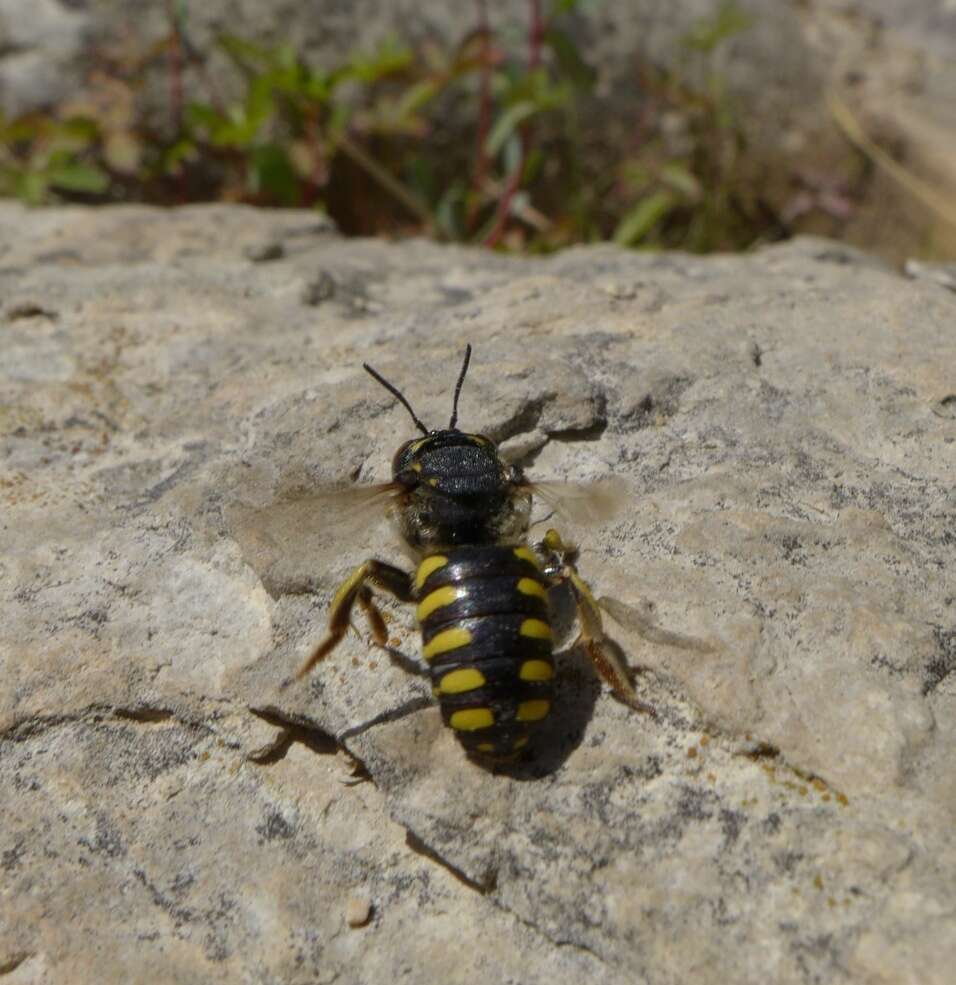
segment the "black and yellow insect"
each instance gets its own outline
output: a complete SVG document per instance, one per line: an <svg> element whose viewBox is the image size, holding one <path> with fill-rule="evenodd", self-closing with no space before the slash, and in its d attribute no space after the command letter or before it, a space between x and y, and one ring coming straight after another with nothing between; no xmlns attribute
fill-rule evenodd
<svg viewBox="0 0 956 985"><path fill-rule="evenodd" d="M386 624L373 599L372 586L415 606L422 635L422 653L443 718L470 755L491 760L513 759L529 743L534 727L548 716L553 702L554 643L548 591L563 582L571 586L577 604L582 642L599 673L622 699L643 710L619 661L604 643L601 614L596 600L575 568L576 550L553 529L536 545L528 541L533 492L545 490L526 481L520 469L503 461L490 438L456 429L458 400L472 352L468 345L455 390L451 421L446 429L428 431L403 395L366 363L363 367L405 406L423 436L404 443L393 458L393 481L380 489L388 494L401 535L418 562L414 574L376 559L364 561L343 583L332 600L328 632L299 672L302 677L337 646L349 628L355 603L365 611L376 643L387 646Z"/></svg>

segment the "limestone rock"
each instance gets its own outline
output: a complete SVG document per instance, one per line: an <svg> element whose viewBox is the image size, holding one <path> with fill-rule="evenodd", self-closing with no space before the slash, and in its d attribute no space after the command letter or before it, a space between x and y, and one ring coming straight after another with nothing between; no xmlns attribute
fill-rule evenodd
<svg viewBox="0 0 956 985"><path fill-rule="evenodd" d="M907 280L846 246L808 239L742 256L701 258L584 247L536 260L426 244L343 241L310 214L227 207L29 211L0 206L0 782L7 793L1 838L0 965L15 980L333 981L520 981L949 982L956 955L956 789L950 754L956 740L955 417L943 411L956 401L956 296L934 280ZM346 524L314 490L329 483L384 481L394 449L412 431L403 410L359 368L364 359L401 385L429 426L445 423L463 342L476 346L460 423L507 444L535 478L579 481L615 475L631 486L627 508L606 526L574 531L595 590L642 607L650 632L610 624L657 719L635 714L606 694L579 649L563 646L558 697L536 759L494 775L468 762L432 706L426 687L353 634L308 681L283 686L323 630L329 596L350 568L371 554L402 563L388 526ZM409 611L386 606L403 653L418 654ZM365 928L349 930L351 898L369 904Z"/></svg>

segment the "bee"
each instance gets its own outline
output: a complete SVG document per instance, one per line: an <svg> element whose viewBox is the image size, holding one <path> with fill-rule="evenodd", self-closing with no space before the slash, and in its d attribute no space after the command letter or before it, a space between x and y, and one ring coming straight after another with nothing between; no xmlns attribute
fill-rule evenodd
<svg viewBox="0 0 956 985"><path fill-rule="evenodd" d="M486 761L506 761L518 757L552 709L555 671L553 624L549 593L556 585L570 586L580 623L580 641L597 671L617 696L637 710L654 711L638 700L621 659L605 638L599 603L576 568L577 548L552 527L537 544L529 540L533 494L555 503L560 484L531 484L517 465L505 463L491 438L457 429L458 403L473 349L468 344L455 387L449 427L430 431L415 413L405 395L366 363L362 367L404 406L421 435L404 442L393 457L391 483L369 488L372 499L384 493L401 536L418 565L412 573L378 559L368 559L353 570L332 598L327 632L296 675L301 679L332 653L347 633L356 604L365 614L375 643L389 651L386 624L376 603L375 591L387 592L403 603L414 605L422 639L422 655L445 724L451 728L469 756ZM577 517L605 509L614 494L599 485L593 491L572 486L563 501Z"/></svg>

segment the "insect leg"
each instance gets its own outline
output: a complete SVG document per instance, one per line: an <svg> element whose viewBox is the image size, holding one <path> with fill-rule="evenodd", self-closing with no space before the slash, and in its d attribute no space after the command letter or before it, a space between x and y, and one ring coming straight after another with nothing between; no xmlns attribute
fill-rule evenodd
<svg viewBox="0 0 956 985"><path fill-rule="evenodd" d="M337 591L331 603L328 630L326 635L299 670L296 677L303 677L338 645L347 631L350 624L352 609L357 600L368 616L374 638L381 646L387 642L387 633L384 621L372 598L368 583L388 591L401 601L410 602L414 601L412 576L398 568L371 558L355 569Z"/></svg>
<svg viewBox="0 0 956 985"><path fill-rule="evenodd" d="M599 674L609 685L617 696L634 709L654 715L656 711L638 698L628 678L627 669L615 644L605 636L599 604L588 585L578 572L574 563L577 553L576 547L565 541L556 530L550 529L538 549L545 559L547 570L552 571L560 564L556 577L558 583L565 582L570 584L575 599L581 630L578 641L585 649Z"/></svg>

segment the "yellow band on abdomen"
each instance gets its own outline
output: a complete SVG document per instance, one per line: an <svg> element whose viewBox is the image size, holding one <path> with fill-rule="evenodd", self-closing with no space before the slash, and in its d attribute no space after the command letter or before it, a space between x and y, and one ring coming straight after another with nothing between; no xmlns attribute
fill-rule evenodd
<svg viewBox="0 0 956 985"><path fill-rule="evenodd" d="M435 590L425 597L417 607L416 616L419 622L423 622L437 609L449 605L463 596L464 590L451 584Z"/></svg>
<svg viewBox="0 0 956 985"><path fill-rule="evenodd" d="M428 644L423 647L423 658L427 661L443 653L468 645L472 640L472 634L468 629L460 627L454 627L436 634Z"/></svg>
<svg viewBox="0 0 956 985"><path fill-rule="evenodd" d="M419 566L417 570L415 583L417 588L420 590L430 575L448 563L448 557L441 555L434 555L424 559Z"/></svg>
<svg viewBox="0 0 956 985"><path fill-rule="evenodd" d="M552 632L550 626L542 620L536 619L527 619L522 622L519 630L519 634L526 637L540 639L552 639Z"/></svg>

